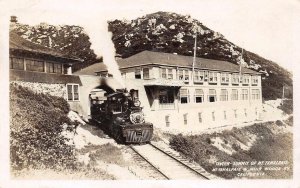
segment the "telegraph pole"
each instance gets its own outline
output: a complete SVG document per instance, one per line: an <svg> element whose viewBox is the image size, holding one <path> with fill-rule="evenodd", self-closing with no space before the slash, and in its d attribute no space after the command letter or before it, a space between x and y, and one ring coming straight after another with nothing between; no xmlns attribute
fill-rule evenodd
<svg viewBox="0 0 300 188"><path fill-rule="evenodd" d="M194 83L194 68L196 60L196 54L197 40L197 34L196 32L195 37L194 50L194 54L192 66L192 80Z"/></svg>

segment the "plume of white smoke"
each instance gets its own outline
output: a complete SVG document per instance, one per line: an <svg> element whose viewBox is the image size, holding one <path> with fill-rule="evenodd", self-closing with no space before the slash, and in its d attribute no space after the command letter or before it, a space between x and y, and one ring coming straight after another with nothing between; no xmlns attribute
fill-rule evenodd
<svg viewBox="0 0 300 188"><path fill-rule="evenodd" d="M120 71L117 63L115 59L116 53L116 52L113 41L112 40L112 33L108 31L108 25L107 21L103 21L103 22L99 24L99 23L95 24L95 27L92 28L93 31L88 30L87 32L90 38L90 42L92 43L91 47L97 55L98 57L102 56L103 58L103 62L106 66L109 74L112 74L114 79L120 84L122 88L125 88L125 84Z"/></svg>

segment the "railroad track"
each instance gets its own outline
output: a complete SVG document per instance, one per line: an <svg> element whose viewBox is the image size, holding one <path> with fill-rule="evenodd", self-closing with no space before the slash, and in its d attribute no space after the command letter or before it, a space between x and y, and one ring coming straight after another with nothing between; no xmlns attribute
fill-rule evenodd
<svg viewBox="0 0 300 188"><path fill-rule="evenodd" d="M197 164L189 162L188 160L178 155L174 151L163 148L151 143L146 145L134 145L128 146L156 170L160 174L167 179L209 179L216 178L216 177L208 173L201 167Z"/></svg>

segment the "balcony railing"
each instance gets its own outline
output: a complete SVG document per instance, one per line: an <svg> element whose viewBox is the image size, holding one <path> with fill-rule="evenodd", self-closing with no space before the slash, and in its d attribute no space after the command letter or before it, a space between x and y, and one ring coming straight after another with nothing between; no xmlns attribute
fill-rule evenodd
<svg viewBox="0 0 300 188"><path fill-rule="evenodd" d="M159 109L175 109L175 103L159 103Z"/></svg>

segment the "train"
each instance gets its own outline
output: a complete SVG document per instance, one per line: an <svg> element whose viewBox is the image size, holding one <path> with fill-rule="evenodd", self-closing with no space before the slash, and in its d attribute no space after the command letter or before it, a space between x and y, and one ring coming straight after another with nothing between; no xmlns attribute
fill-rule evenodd
<svg viewBox="0 0 300 188"><path fill-rule="evenodd" d="M125 89L121 89L123 90L118 90L107 95L98 96L91 100L91 117L92 121L96 122L105 131L119 143L130 144L139 144L150 143L153 133L153 124L145 121L145 117L141 103L138 98L137 90L132 90L129 92Z"/></svg>

